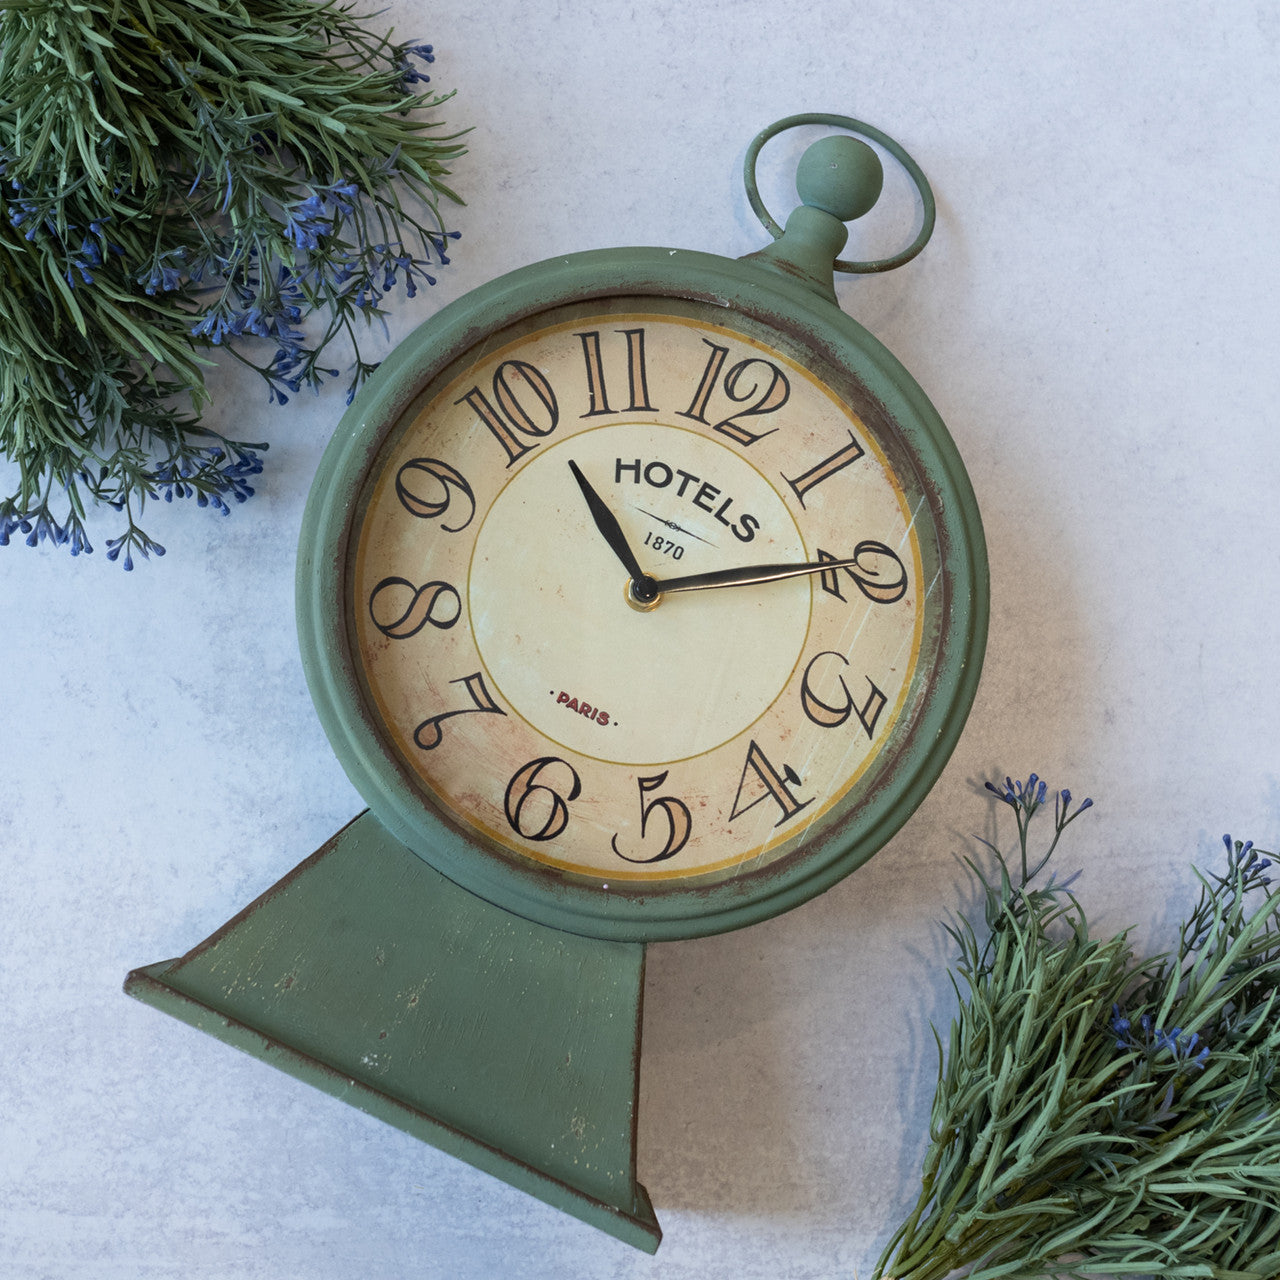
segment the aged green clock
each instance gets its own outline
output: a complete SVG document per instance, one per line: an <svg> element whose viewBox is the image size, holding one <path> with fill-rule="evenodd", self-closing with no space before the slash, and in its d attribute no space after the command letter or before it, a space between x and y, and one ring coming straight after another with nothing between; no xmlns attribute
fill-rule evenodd
<svg viewBox="0 0 1280 1280"><path fill-rule="evenodd" d="M447 307L396 349L343 419L323 460L307 508L298 563L298 632L311 691L329 739L370 812L187 958L131 974L130 989L647 1249L661 1235L633 1163L643 943L738 928L795 906L832 885L881 848L921 801L949 757L973 698L985 639L988 577L977 506L955 447L930 402L894 357L835 305L831 267L877 271L906 260L928 240L934 206L922 174L891 139L847 117L808 116L781 121L752 143L746 180L755 206L754 161L765 139L795 123L830 123L874 139L907 165L924 201L924 227L908 252L877 263L837 263L850 220L876 202L882 173L874 150L847 134L824 139L806 153L796 182L803 201L774 245L744 260L653 247L587 252L517 270Z"/></svg>

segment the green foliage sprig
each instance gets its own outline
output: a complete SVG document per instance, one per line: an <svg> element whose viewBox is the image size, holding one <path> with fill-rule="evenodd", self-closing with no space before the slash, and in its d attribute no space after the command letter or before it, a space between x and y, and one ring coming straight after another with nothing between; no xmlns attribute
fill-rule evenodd
<svg viewBox="0 0 1280 1280"><path fill-rule="evenodd" d="M1034 776L991 788L1015 813L1020 849L1015 869L996 849L993 873L970 861L985 907L981 929L963 917L949 931L961 951L954 981L961 1001L945 1050L939 1039L940 1067L919 1199L881 1257L875 1276L903 1280L938 1280L964 1267L970 1279L1144 1275L1270 1280L1280 1274L1280 896L1269 887L1269 860L1251 845L1226 838L1225 872L1200 876L1201 894L1169 954L1139 957L1125 936L1093 938L1081 905L1064 884L1032 885L1065 829L1091 802L1072 809L1069 791L1057 795L1049 850L1031 865L1028 827L1048 801L1046 784Z"/></svg>
<svg viewBox="0 0 1280 1280"><path fill-rule="evenodd" d="M340 375L324 352L340 337L352 345L348 396L376 365L362 354L358 336L394 289L415 290L448 255L438 198L456 198L442 180L462 145L423 114L446 98L424 89L432 46L392 40L337 0L0 0L0 452L17 464L17 491L0 499L0 546L19 532L31 546L45 539L87 552L86 502L105 503L125 513L125 532L107 543L109 559L164 552L136 523L147 499L190 499L223 512L249 495L263 445L224 439L200 423L211 352L219 347L263 374L276 401ZM300 327L315 312L326 317L315 335Z"/></svg>

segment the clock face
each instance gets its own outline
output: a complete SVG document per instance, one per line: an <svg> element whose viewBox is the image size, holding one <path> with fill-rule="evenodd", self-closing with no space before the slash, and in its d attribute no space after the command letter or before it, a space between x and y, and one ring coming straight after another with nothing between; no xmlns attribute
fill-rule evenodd
<svg viewBox="0 0 1280 1280"><path fill-rule="evenodd" d="M550 924L617 937L691 936L775 913L834 882L888 839L931 783L972 697L972 676L956 676L956 622L970 593L985 606L985 580L957 598L948 568L956 541L946 508L949 478L930 465L935 439L893 413L830 348L742 309L662 293L615 291L604 297L537 306L491 326L461 325L442 355L424 341L391 374L401 393L334 443L342 456L317 483L315 527L339 529L331 565L301 595L305 654L308 607L323 615L317 664L340 673L312 684L335 746L378 815L420 855L483 896ZM662 589L655 601L638 599L616 540ZM761 580L688 589L681 579L759 569ZM774 566L807 569L775 579Z"/></svg>
<svg viewBox="0 0 1280 1280"><path fill-rule="evenodd" d="M612 883L659 883L768 862L846 795L891 738L920 656L925 564L909 493L867 426L818 376L767 341L697 316L617 307L538 316L433 383L403 415L372 471L350 578L355 647L367 691L398 754L434 804L512 855ZM846 562L843 566L781 580L664 594L648 609L628 597L629 575L596 526L572 463L617 519L643 570L658 580L750 565Z"/></svg>

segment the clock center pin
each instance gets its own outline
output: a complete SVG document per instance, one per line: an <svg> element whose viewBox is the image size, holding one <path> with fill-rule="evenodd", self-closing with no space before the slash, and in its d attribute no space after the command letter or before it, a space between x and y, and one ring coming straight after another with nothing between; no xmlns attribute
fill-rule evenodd
<svg viewBox="0 0 1280 1280"><path fill-rule="evenodd" d="M657 590L651 578L646 576L638 579L628 579L624 587L624 596L628 605L637 612L650 612L655 609L662 603L663 597L661 592Z"/></svg>

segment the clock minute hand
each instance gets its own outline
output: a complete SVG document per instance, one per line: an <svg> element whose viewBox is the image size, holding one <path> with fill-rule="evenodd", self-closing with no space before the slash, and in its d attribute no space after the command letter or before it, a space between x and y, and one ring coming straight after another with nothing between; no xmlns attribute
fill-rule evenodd
<svg viewBox="0 0 1280 1280"><path fill-rule="evenodd" d="M852 566L858 562L851 558L810 562L755 565L655 580L653 584L659 594L714 588L753 585Z"/></svg>
<svg viewBox="0 0 1280 1280"><path fill-rule="evenodd" d="M637 594L650 598L648 587L652 580L641 568L626 539L620 524L614 514L596 492L573 459L568 464L584 496L596 527L627 570Z"/></svg>

